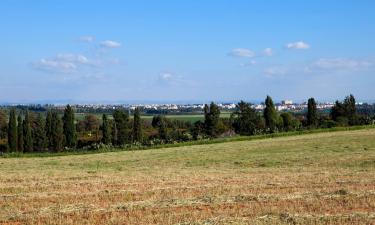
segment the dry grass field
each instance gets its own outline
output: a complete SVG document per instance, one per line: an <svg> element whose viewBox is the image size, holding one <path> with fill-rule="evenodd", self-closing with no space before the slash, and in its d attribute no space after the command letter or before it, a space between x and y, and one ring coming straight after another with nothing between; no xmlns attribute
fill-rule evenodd
<svg viewBox="0 0 375 225"><path fill-rule="evenodd" d="M38 158L0 158L0 224L375 224L375 129L314 134L260 140L180 147L164 149Z"/></svg>

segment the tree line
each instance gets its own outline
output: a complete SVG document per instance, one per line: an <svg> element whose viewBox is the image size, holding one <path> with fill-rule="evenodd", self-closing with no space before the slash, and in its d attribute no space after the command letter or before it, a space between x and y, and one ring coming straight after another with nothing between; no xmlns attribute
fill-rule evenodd
<svg viewBox="0 0 375 225"><path fill-rule="evenodd" d="M356 110L356 102L353 95L349 95L342 102L337 100L329 115L319 113L316 102L314 98L308 99L307 113L300 115L294 115L288 112L277 112L271 96L267 96L265 100L265 107L262 113L257 112L250 103L241 101L236 105L236 109L228 119L220 117L220 108L213 102L204 106L204 119L194 123L168 119L163 115L154 116L151 121L142 119L140 109L136 108L131 119L128 112L123 109L115 109L112 115L103 113L100 123L96 116L88 114L80 121L76 121L74 109L70 105L66 106L62 116L56 111L50 110L45 113L32 114L27 110L18 114L14 108L10 109L8 122L3 113L0 113L0 137L7 139L6 147L0 150L10 152L41 152L45 151L58 152L83 148L99 148L99 145L113 147L125 147L129 145L150 145L171 143L236 135L252 135L268 133L283 132L306 129L325 128L337 126L347 126L371 124L373 120L359 115Z"/></svg>

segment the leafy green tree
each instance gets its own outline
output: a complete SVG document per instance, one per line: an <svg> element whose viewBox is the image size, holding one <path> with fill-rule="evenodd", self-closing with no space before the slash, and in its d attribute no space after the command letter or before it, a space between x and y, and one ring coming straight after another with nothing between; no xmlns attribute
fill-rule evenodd
<svg viewBox="0 0 375 225"><path fill-rule="evenodd" d="M8 126L8 141L9 149L12 153L13 152L17 151L17 138L18 140L17 133L17 125L16 112L14 108L13 107L10 111Z"/></svg>
<svg viewBox="0 0 375 225"><path fill-rule="evenodd" d="M204 123L206 134L209 136L214 137L218 135L219 135L219 131L218 126L219 128L220 114L220 110L218 106L213 102L212 101L209 107L206 103L204 110L204 119L205 117Z"/></svg>
<svg viewBox="0 0 375 225"><path fill-rule="evenodd" d="M238 103L236 107L236 111L232 114L233 120L233 126L236 133L243 135L253 135L260 132L264 127L264 124L261 117L257 114L256 110L251 107L251 104L242 101Z"/></svg>
<svg viewBox="0 0 375 225"><path fill-rule="evenodd" d="M51 137L52 137L51 143L51 147L53 151L59 152L63 150L64 133L63 132L63 123L60 117L58 116L57 112L53 112L52 115L52 124L51 122L52 133Z"/></svg>
<svg viewBox="0 0 375 225"><path fill-rule="evenodd" d="M265 121L266 126L270 131L271 132L275 132L277 127L278 117L272 98L269 96L267 96L265 102L266 107L265 108L263 114Z"/></svg>
<svg viewBox="0 0 375 225"><path fill-rule="evenodd" d="M307 125L310 127L316 127L318 125L318 121L317 106L314 98L310 98L309 100L308 98L308 104L307 121Z"/></svg>
<svg viewBox="0 0 375 225"><path fill-rule="evenodd" d="M101 128L102 132L102 142L105 144L110 144L111 142L111 127L106 114L103 114L102 119L102 124Z"/></svg>
<svg viewBox="0 0 375 225"><path fill-rule="evenodd" d="M52 146L52 138L53 140L52 133L52 112L50 111L47 112L45 127L46 139L46 144L48 148L51 148Z"/></svg>
<svg viewBox="0 0 375 225"><path fill-rule="evenodd" d="M39 113L35 123L36 123L35 126L33 134L34 138L34 150L39 151L44 151L47 145L47 141L45 127L45 122L43 117L42 114Z"/></svg>
<svg viewBox="0 0 375 225"><path fill-rule="evenodd" d="M356 110L356 101L353 95L348 95L343 102L336 101L335 106L331 108L331 112L330 114L332 119L341 125L356 125L358 122L358 116Z"/></svg>
<svg viewBox="0 0 375 225"><path fill-rule="evenodd" d="M65 109L64 111L63 122L64 137L65 145L71 148L73 148L75 147L77 142L77 138L75 126L74 112L71 106L68 104Z"/></svg>
<svg viewBox="0 0 375 225"><path fill-rule="evenodd" d="M18 140L17 144L18 146L17 148L18 152L23 152L24 150L24 144L23 127L23 121L21 115L19 115L17 121L18 119L17 135L18 133Z"/></svg>
<svg viewBox="0 0 375 225"><path fill-rule="evenodd" d="M115 127L117 131L117 145L123 145L130 142L129 127L129 117L128 113L123 110L120 110L116 109L113 114L115 124L117 125Z"/></svg>
<svg viewBox="0 0 375 225"><path fill-rule="evenodd" d="M295 118L294 118L292 114L287 112L285 112L280 115L280 116L282 120L282 124L283 128L281 128L285 131L292 131L298 129L299 125L300 127L300 122Z"/></svg>
<svg viewBox="0 0 375 225"><path fill-rule="evenodd" d="M132 132L133 142L141 142L142 140L142 123L141 119L140 112L139 108L136 108L134 113L133 126Z"/></svg>
<svg viewBox="0 0 375 225"><path fill-rule="evenodd" d="M33 150L33 141L32 130L31 126L30 115L28 111L26 111L25 118L23 122L23 126L24 144L24 151L27 152L32 152Z"/></svg>

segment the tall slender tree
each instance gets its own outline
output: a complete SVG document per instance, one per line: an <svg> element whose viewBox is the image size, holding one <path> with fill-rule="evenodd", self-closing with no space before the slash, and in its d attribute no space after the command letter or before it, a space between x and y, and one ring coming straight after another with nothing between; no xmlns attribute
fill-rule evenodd
<svg viewBox="0 0 375 225"><path fill-rule="evenodd" d="M74 112L71 106L68 104L65 109L64 111L63 122L63 128L65 145L68 147L73 148L76 146L77 138L75 126Z"/></svg>
<svg viewBox="0 0 375 225"><path fill-rule="evenodd" d="M218 106L213 102L211 102L210 106L207 105L206 104L204 109L205 117L204 123L206 134L209 136L213 137L218 135L218 126L220 118L220 110Z"/></svg>
<svg viewBox="0 0 375 225"><path fill-rule="evenodd" d="M18 126L17 130L18 138L17 146L18 146L17 148L18 152L23 152L24 150L24 144L23 127L23 121L21 115L18 115L18 123L17 127Z"/></svg>
<svg viewBox="0 0 375 225"><path fill-rule="evenodd" d="M17 138L18 140L17 133L17 125L16 112L14 108L13 107L10 111L9 121L8 126L8 141L9 149L12 153L13 152L17 151Z"/></svg>
<svg viewBox="0 0 375 225"><path fill-rule="evenodd" d="M140 115L140 111L139 108L136 108L134 114L133 124L133 128L132 132L133 142L141 142L142 140L142 123Z"/></svg>
<svg viewBox="0 0 375 225"><path fill-rule="evenodd" d="M28 111L26 111L25 118L23 122L23 126L24 144L24 151L27 152L32 152L33 150L33 142L32 131L30 119L30 115Z"/></svg>
<svg viewBox="0 0 375 225"><path fill-rule="evenodd" d="M265 102L265 108L263 114L267 128L271 131L269 132L275 132L276 130L278 120L278 116L272 99L270 96L267 96Z"/></svg>
<svg viewBox="0 0 375 225"><path fill-rule="evenodd" d="M113 114L115 125L116 123L117 137L117 145L123 145L130 142L129 134L129 117L128 113L123 110L115 110Z"/></svg>
<svg viewBox="0 0 375 225"><path fill-rule="evenodd" d="M63 123L60 117L58 116L57 112L53 112L52 115L52 138L51 142L52 146L51 146L53 151L59 152L63 150L64 133L63 132Z"/></svg>
<svg viewBox="0 0 375 225"><path fill-rule="evenodd" d="M53 139L52 134L52 112L50 111L47 112L45 127L46 139L46 144L48 148L51 148L52 146L52 137Z"/></svg>
<svg viewBox="0 0 375 225"><path fill-rule="evenodd" d="M34 145L34 150L39 151L44 151L47 145L46 133L45 128L45 124L44 119L41 113L39 113L36 121L33 135Z"/></svg>
<svg viewBox="0 0 375 225"><path fill-rule="evenodd" d="M316 103L314 98L310 98L309 100L308 98L308 103L307 120L307 125L310 127L316 127L318 125L318 121L317 108Z"/></svg>
<svg viewBox="0 0 375 225"><path fill-rule="evenodd" d="M101 128L102 132L102 142L105 144L110 144L111 142L111 128L109 123L108 118L106 114L103 114L102 119L102 124Z"/></svg>

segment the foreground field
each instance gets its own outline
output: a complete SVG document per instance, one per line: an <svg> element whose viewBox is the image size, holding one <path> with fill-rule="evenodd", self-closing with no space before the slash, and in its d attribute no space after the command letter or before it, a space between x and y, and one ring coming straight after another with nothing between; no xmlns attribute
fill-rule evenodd
<svg viewBox="0 0 375 225"><path fill-rule="evenodd" d="M43 158L0 158L0 223L13 224L231 224L375 224L375 129L314 134L298 136L259 140L130 152L118 152L86 155Z"/></svg>

